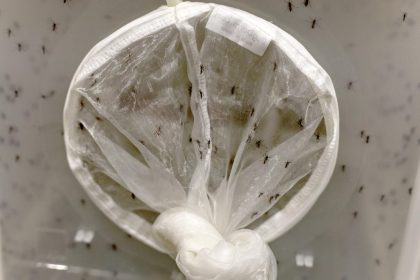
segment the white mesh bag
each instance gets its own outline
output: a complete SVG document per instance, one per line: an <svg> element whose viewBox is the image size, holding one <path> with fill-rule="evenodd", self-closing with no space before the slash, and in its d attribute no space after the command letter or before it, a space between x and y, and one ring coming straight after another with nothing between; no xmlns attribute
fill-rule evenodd
<svg viewBox="0 0 420 280"><path fill-rule="evenodd" d="M175 259L181 272L190 280L276 279L277 263L267 243L279 236L296 224L309 210L326 186L335 165L338 145L338 109L333 85L328 75L296 40L274 25L243 11L220 5L184 2L174 7L164 6L128 24L95 46L84 59L73 78L64 109L65 140L69 164L75 175L92 200L110 219L131 235Z"/></svg>

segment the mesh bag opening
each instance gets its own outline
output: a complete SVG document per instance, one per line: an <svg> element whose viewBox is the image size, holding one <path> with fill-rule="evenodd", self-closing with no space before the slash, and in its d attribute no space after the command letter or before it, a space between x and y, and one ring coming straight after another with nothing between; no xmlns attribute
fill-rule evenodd
<svg viewBox="0 0 420 280"><path fill-rule="evenodd" d="M94 47L81 63L71 83L64 111L65 140L69 164L76 177L98 207L113 221L133 236L160 251L173 255L183 273L191 279L242 279L275 279L275 262L270 249L260 247L267 260L253 270L260 270L263 266L264 273L236 271L234 264L226 271L212 263L205 265L225 271L216 278L212 270L197 272L195 265L182 266L192 256L179 254L181 245L169 238L157 237L153 224L166 225L162 213L174 220L174 209L180 209L205 220L216 230L211 240L227 239L233 245L242 240L255 240L245 232L238 233L240 229L249 229L265 242L275 239L297 223L308 211L325 188L334 168L338 146L338 108L333 85L327 73L294 38L274 25L243 11L219 5L187 2L173 7L162 7L120 29ZM240 266L243 271L247 260L243 260ZM177 225L167 224L172 232Z"/></svg>

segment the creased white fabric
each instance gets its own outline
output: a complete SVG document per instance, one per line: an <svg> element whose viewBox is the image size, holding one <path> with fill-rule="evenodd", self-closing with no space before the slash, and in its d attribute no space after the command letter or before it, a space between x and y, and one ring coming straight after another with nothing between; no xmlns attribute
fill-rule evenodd
<svg viewBox="0 0 420 280"><path fill-rule="evenodd" d="M271 280L276 279L276 273L277 269L275 257L269 247L255 231L243 229L235 231L224 238L206 219L196 214L192 211L186 208L175 208L162 213L156 221L154 225L155 234L160 241L175 258L179 268L189 280L202 280L206 279L223 280L234 280L238 279L247 280L264 279Z"/></svg>

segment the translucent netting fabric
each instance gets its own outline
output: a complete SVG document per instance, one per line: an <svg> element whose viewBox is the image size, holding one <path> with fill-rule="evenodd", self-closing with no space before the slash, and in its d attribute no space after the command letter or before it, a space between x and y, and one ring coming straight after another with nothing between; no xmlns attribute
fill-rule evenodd
<svg viewBox="0 0 420 280"><path fill-rule="evenodd" d="M273 255L264 242L274 239L294 225L311 207L327 184L335 164L338 142L338 112L334 89L329 77L300 44L289 35L272 24L242 11L213 4L183 3L173 7L163 7L127 25L97 45L86 57L77 71L70 87L64 113L65 140L70 167L93 201L118 225L147 244L176 258L181 271L190 279L275 279L275 263ZM232 265L228 273L214 263L206 263L207 267L215 267L216 271L197 272L197 263L192 263L187 251L209 250L203 258L220 258L219 251L210 250L222 242L238 247L245 240L256 243L267 261L247 274L237 274L238 264ZM219 33L209 30L207 24L215 9L223 9L225 15L232 13L246 25L248 21L270 37L270 41L262 56ZM212 236L197 241L195 236L185 238L198 230L197 225L202 229L208 226ZM180 238L172 236L174 231L183 231L191 227L191 231ZM241 267L255 265L255 259L244 259ZM191 219L195 222L185 224L185 219ZM208 249L203 243L214 244Z"/></svg>

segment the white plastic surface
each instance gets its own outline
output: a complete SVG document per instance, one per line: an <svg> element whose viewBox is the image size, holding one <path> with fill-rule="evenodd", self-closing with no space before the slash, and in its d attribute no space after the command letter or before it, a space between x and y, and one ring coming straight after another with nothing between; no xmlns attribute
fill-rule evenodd
<svg viewBox="0 0 420 280"><path fill-rule="evenodd" d="M299 40L328 72L334 83L340 108L340 147L336 170L330 183L308 215L287 233L270 244L278 260L278 279L354 279L387 280L394 279L396 266L402 244L408 208L413 197L408 190L413 187L418 164L420 101L417 87L419 68L417 57L420 42L418 32L420 13L420 2L411 0L381 1L372 0L360 1L333 0L311 0L307 8L302 1L293 1L293 11L289 13L287 1L266 0L262 3L254 0L226 1L216 2L241 8L276 24ZM121 230L102 214L75 180L67 164L62 134L62 110L69 84L77 66L92 46L122 26L156 8L157 1L120 0L80 1L32 0L2 0L0 5L0 199L5 279L55 279L78 280L82 278L106 280L125 279L172 279L164 271L174 261L162 254L158 254ZM94 231L95 236L89 249L83 244L71 244L77 229L87 227ZM50 240L47 229L61 234L65 243L49 242L50 247L41 247L37 240ZM47 263L68 265L66 272L35 265ZM296 256L313 259L313 267L298 266ZM58 256L49 254L55 248L61 252ZM110 249L113 242L118 246L117 252ZM52 31L52 21L57 23L56 31ZM162 275L153 275L150 271L161 271ZM19 90L18 98L14 97L14 88ZM18 51L18 42L23 44L22 51ZM311 19L317 19L314 30ZM9 126L14 126L13 132L9 134ZM20 155L20 161L15 162L16 155ZM8 38L8 27L13 33ZM370 144L364 141L370 135ZM364 129L365 137L359 136ZM408 13L404 22L402 15Z"/></svg>
<svg viewBox="0 0 420 280"><path fill-rule="evenodd" d="M415 183L415 187L413 190L413 198L410 205L403 243L401 254L399 261L398 267L396 273L395 280L405 279L408 280L416 280L420 279L420 164L419 164Z"/></svg>
<svg viewBox="0 0 420 280"><path fill-rule="evenodd" d="M0 253L0 280L3 280L3 250L1 250ZM2 229L0 224L0 248L4 248L2 246Z"/></svg>

